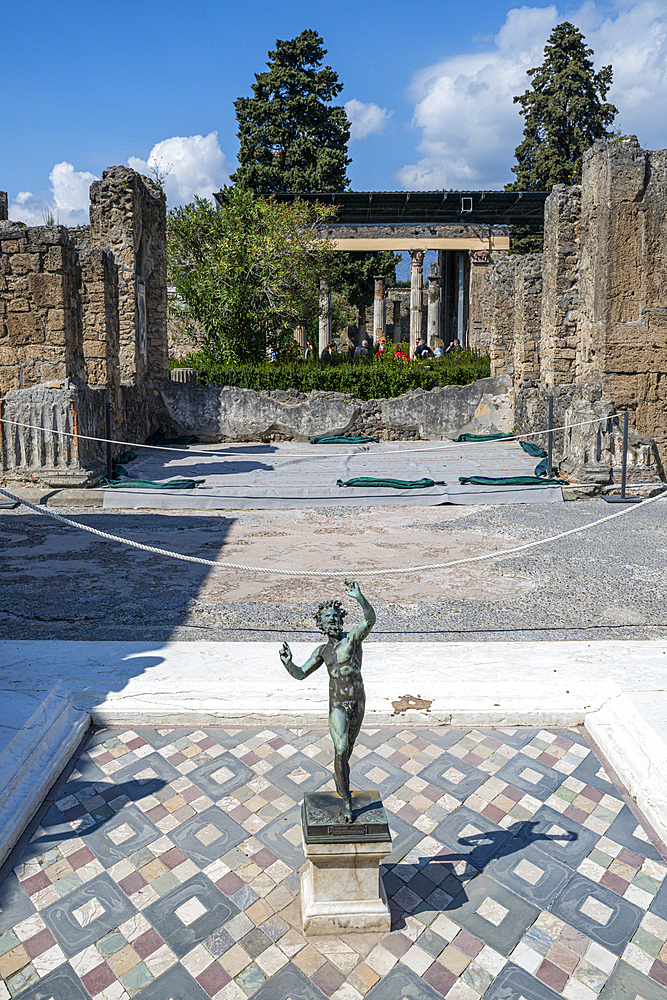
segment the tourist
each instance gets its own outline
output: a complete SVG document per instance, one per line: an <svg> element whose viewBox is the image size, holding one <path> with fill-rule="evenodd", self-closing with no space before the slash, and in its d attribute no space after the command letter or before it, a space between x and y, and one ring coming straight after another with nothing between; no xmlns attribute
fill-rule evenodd
<svg viewBox="0 0 667 1000"><path fill-rule="evenodd" d="M368 340L364 339L361 345L357 347L354 352L354 360L363 359L368 359L369 355L369 347Z"/></svg>
<svg viewBox="0 0 667 1000"><path fill-rule="evenodd" d="M333 343L328 343L325 347L321 353L320 358L320 362L325 365L328 365L332 363L332 359Z"/></svg>
<svg viewBox="0 0 667 1000"><path fill-rule="evenodd" d="M376 357L385 351L386 345L386 338L381 336L379 343L378 351L375 354Z"/></svg>
<svg viewBox="0 0 667 1000"><path fill-rule="evenodd" d="M433 352L427 345L423 339L419 339L415 348L413 358L423 360L424 358L433 357Z"/></svg>
<svg viewBox="0 0 667 1000"><path fill-rule="evenodd" d="M442 347L438 345L434 349L433 354L434 358L439 358L443 356L443 351Z"/></svg>
<svg viewBox="0 0 667 1000"><path fill-rule="evenodd" d="M445 353L461 351L462 350L461 345L457 337L447 346Z"/></svg>
<svg viewBox="0 0 667 1000"><path fill-rule="evenodd" d="M315 349L313 341L307 338L303 356L305 361L313 360L315 356Z"/></svg>
<svg viewBox="0 0 667 1000"><path fill-rule="evenodd" d="M278 362L280 359L280 352L277 344L273 343L269 347L269 362L272 363Z"/></svg>

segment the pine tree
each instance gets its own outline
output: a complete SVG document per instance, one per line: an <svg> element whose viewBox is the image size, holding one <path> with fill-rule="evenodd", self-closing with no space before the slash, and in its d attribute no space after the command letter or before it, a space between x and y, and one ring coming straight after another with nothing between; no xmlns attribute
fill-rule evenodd
<svg viewBox="0 0 667 1000"><path fill-rule="evenodd" d="M235 103L240 145L238 170L230 177L238 187L250 189L259 194L294 191L301 192L332 192L345 190L349 183L345 172L350 160L347 155L350 127L344 108L330 103L343 89L337 75L330 66L321 67L325 53L322 37L313 30L305 30L293 40L277 40L275 51L269 51L268 71L256 75L252 98L239 98Z"/></svg>
<svg viewBox="0 0 667 1000"><path fill-rule="evenodd" d="M544 51L545 59L541 66L528 70L528 75L533 78L531 88L513 100L521 105L521 114L525 117L524 138L515 151L517 163L512 169L518 178L506 189L523 190L549 190L556 183L573 184L581 182L582 156L596 139L610 135L609 128L618 110L604 101L612 82L612 68L609 64L596 73L591 58L593 50L586 47L584 35L568 21L554 27Z"/></svg>

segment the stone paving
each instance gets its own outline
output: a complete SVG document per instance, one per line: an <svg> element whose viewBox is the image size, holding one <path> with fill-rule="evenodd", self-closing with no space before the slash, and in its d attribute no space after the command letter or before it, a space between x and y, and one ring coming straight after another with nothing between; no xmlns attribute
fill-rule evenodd
<svg viewBox="0 0 667 1000"><path fill-rule="evenodd" d="M5 867L0 894L0 999L201 1000L289 999L296 1000L430 1000L504 1000L556 1000L667 1000L667 862L578 730L371 729L361 732L351 778L355 787L379 787L389 814L395 849L382 870L393 916L391 933L305 938L301 930L299 888L303 862L298 805L304 791L331 786L331 739L324 729L94 730Z"/></svg>

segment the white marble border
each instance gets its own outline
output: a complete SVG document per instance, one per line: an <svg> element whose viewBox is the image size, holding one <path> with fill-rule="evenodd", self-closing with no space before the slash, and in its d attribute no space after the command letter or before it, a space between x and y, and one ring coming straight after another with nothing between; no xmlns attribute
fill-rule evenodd
<svg viewBox="0 0 667 1000"><path fill-rule="evenodd" d="M4 862L67 763L91 723L89 714L74 707L70 695L58 681L28 719L26 719L6 746L0 751L0 865Z"/></svg>

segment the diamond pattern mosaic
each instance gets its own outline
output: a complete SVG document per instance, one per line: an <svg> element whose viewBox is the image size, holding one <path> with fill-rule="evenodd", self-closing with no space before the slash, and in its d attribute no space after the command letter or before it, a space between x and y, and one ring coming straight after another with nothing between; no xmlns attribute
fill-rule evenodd
<svg viewBox="0 0 667 1000"><path fill-rule="evenodd" d="M509 996L531 1000L667 1000L667 862L578 731L411 729L367 730L355 749L353 775L357 785L382 788L395 848L382 873L393 916L391 933L304 938L300 915L301 842L298 805L304 790L333 787L331 741L327 730L180 729L95 731L37 819L32 839L11 858L0 886L0 999L103 1000L237 1000L291 997L306 1000L438 1000L500 1000Z"/></svg>

